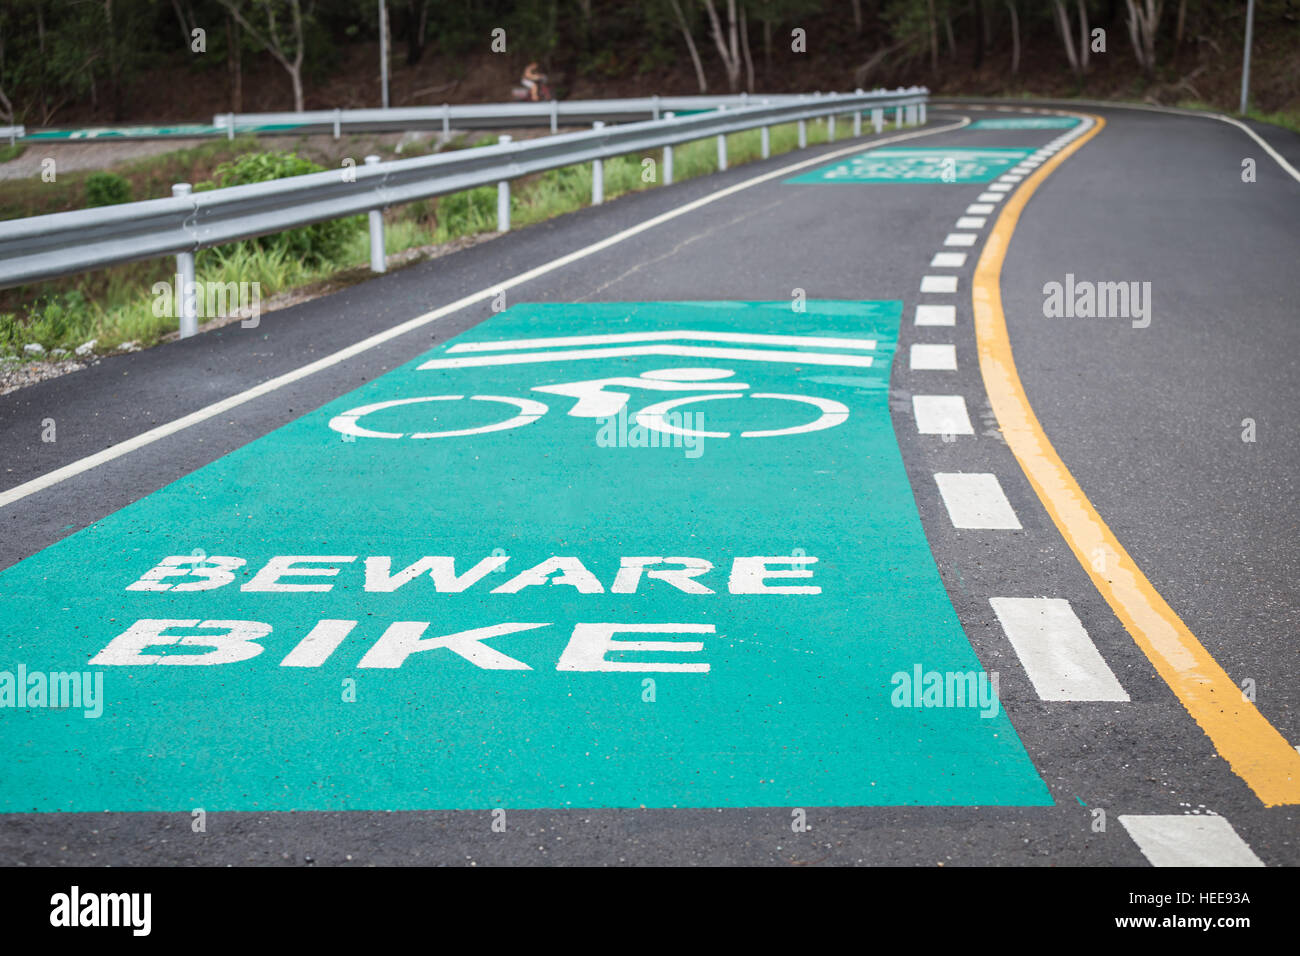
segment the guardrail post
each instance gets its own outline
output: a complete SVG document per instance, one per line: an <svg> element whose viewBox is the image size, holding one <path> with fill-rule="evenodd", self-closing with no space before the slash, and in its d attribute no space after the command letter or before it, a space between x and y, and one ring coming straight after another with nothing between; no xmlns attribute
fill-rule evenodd
<svg viewBox="0 0 1300 956"><path fill-rule="evenodd" d="M592 177L592 205L598 205L603 203L604 193L603 159L597 158L593 160ZM595 121L592 129L599 130L605 128L605 123L601 121Z"/></svg>
<svg viewBox="0 0 1300 956"><path fill-rule="evenodd" d="M880 107L876 107L871 110L873 130L876 134L880 134L883 130L883 116L884 110Z"/></svg>
<svg viewBox="0 0 1300 956"><path fill-rule="evenodd" d="M442 127L444 139L449 137L450 129L450 109L449 104L444 103L443 108Z"/></svg>
<svg viewBox="0 0 1300 956"><path fill-rule="evenodd" d="M198 329L196 299L197 293L194 252L177 253L177 293L173 301L179 302L179 329L181 338L187 338L197 334ZM192 194L192 185L187 183L177 183L172 186L172 194L176 197L186 197Z"/></svg>
<svg viewBox="0 0 1300 956"><path fill-rule="evenodd" d="M383 209L371 209L369 213L370 261L370 268L373 273L386 273L386 256L384 238ZM376 155L369 155L364 158L365 165L375 165L381 162L381 158Z"/></svg>
<svg viewBox="0 0 1300 956"><path fill-rule="evenodd" d="M853 134L855 138L861 136L861 127L862 111L860 106L853 111ZM855 91L855 95L863 95L863 90L859 88Z"/></svg>
<svg viewBox="0 0 1300 956"><path fill-rule="evenodd" d="M725 171L727 168L727 152L726 133L717 135L717 159L718 171ZM726 105L720 105L717 111L722 112L726 110Z"/></svg>
<svg viewBox="0 0 1300 956"><path fill-rule="evenodd" d="M227 140L233 140L235 135L235 114L232 112L227 114Z"/></svg>
<svg viewBox="0 0 1300 956"><path fill-rule="evenodd" d="M798 144L799 148L805 148L807 144L806 120L800 119L797 124L798 128Z"/></svg>
<svg viewBox="0 0 1300 956"><path fill-rule="evenodd" d="M341 109L335 107L333 119L333 138L336 140L340 139L341 135Z"/></svg>
<svg viewBox="0 0 1300 956"><path fill-rule="evenodd" d="M497 200L497 214L498 222L497 231L502 234L510 230L510 181L501 179L497 184L498 191ZM511 135L500 135L497 140L501 144L508 144L513 140Z"/></svg>
<svg viewBox="0 0 1300 956"><path fill-rule="evenodd" d="M895 129L900 128L903 124L903 109L902 105L896 105L894 109L894 117Z"/></svg>
<svg viewBox="0 0 1300 956"><path fill-rule="evenodd" d="M658 94L655 94L652 98L652 119L656 121L660 119L660 98Z"/></svg>
<svg viewBox="0 0 1300 956"><path fill-rule="evenodd" d="M550 129L552 134L558 133L558 103L554 98L550 102Z"/></svg>
<svg viewBox="0 0 1300 956"><path fill-rule="evenodd" d="M663 146L663 159L662 180L664 185L671 185L673 182L674 170L673 165L674 161L673 146L670 144ZM664 114L664 118L668 120L675 119L675 112L669 111Z"/></svg>
<svg viewBox="0 0 1300 956"><path fill-rule="evenodd" d="M925 125L927 121L926 118L926 102L921 102L918 107L919 111L919 121L920 125Z"/></svg>
<svg viewBox="0 0 1300 956"><path fill-rule="evenodd" d="M828 117L828 142L832 143L835 141L836 121L836 116L833 114Z"/></svg>

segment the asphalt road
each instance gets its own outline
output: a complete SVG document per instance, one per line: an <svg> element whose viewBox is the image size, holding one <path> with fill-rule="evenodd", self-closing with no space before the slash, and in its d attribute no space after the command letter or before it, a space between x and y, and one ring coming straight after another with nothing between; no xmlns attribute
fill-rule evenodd
<svg viewBox="0 0 1300 956"><path fill-rule="evenodd" d="M507 832L495 832L489 810L212 811L205 834L192 834L189 812L13 813L0 817L0 859L13 863L556 864L918 864L1145 865L1150 861L1116 818L1122 815L1221 815L1265 865L1300 863L1296 806L1267 806L1230 767L1132 638L1066 543L1002 437L984 387L974 330L970 280L988 228L958 268L932 268L930 260L985 188L975 183L790 185L779 175L669 220L507 291L507 303L789 301L797 288L811 300L899 300L903 313L888 389L894 430L929 548L965 635L985 669L1001 674L1000 698L1052 806L807 806L808 830L791 832L791 807L509 810ZM1082 490L1156 588L1236 684L1253 680L1257 710L1292 745L1300 740L1296 490L1300 273L1295 270L1300 186L1239 129L1209 119L1119 108L1070 108L1105 118L1104 128L1041 182L1014 230L1000 279L1006 320L1023 388L1048 437ZM632 196L519 231L264 317L256 330L234 325L160 348L106 359L90 369L0 397L0 490L12 488L513 276L754 176L846 148L844 141ZM6 569L495 316L484 300L0 509L0 567ZM1042 701L990 607L989 596L1066 597L1129 701ZM1053 318L1044 314L1044 283L1078 280L1150 282L1150 326L1136 329L1127 318ZM925 135L896 146L1036 149L1067 130L969 128L963 121L1025 115L969 104L933 107ZM953 472L995 473L1022 529L1003 533L954 528L933 476ZM913 395L964 394L976 434L950 442L916 431ZM912 320L923 275L957 275L953 327L917 326ZM912 344L954 344L955 371L909 368ZM1256 127L1291 164L1300 164L1300 136ZM66 593L91 601L70 565ZM1242 159L1257 159L1257 181L1242 182ZM57 442L40 440L46 419L57 422ZM1254 420L1254 442L1242 441L1245 418Z"/></svg>

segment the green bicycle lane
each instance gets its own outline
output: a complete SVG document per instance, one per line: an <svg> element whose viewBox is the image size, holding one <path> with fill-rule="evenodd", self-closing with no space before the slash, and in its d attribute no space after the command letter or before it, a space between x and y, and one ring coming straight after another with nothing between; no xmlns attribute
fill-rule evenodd
<svg viewBox="0 0 1300 956"><path fill-rule="evenodd" d="M845 805L1044 805L1052 802L960 628L926 543L890 421L887 390L902 303L810 301L798 312L787 302L517 304L416 360L250 443L0 573L0 616L8 661L0 662L0 733L11 762L0 782L2 811L420 809ZM80 674L91 697L69 704L63 674Z"/></svg>

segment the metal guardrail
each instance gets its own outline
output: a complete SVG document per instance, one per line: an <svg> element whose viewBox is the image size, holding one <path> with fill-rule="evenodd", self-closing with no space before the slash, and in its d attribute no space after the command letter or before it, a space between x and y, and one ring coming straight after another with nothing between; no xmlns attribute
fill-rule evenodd
<svg viewBox="0 0 1300 956"><path fill-rule="evenodd" d="M802 99L801 95L770 95L759 97L739 94L719 96L658 96L609 100L577 100L457 105L379 109L332 110L214 115L213 125L231 138L241 131L260 132L282 128L299 134L331 132L337 139L345 132L389 132L424 130L479 129L549 126L553 134L561 126L589 125L595 122L620 123L660 119L665 112L687 113L740 108L764 102L781 103Z"/></svg>
<svg viewBox="0 0 1300 956"><path fill-rule="evenodd" d="M901 91L808 96L681 117L674 116L611 127L597 121L595 129L388 162L367 156L365 165L195 193L188 184L177 184L172 197L0 222L0 287L19 285L166 255L177 255L180 281L193 283L195 251L310 224L369 212L371 227L371 269L385 271L382 208L492 184L499 186L499 229L509 228L509 181L524 175L589 162L593 163L593 204L603 201L603 159L650 150L665 149L662 182L672 181L672 146L716 135L720 168L726 168L726 134L761 128L764 158L770 153L767 127L797 121L800 147L806 145L805 122L827 116L833 140L835 116L853 114L854 135L859 134L863 112L869 110L876 131L883 127L885 109L894 109L894 123L924 122L928 89L913 88ZM192 302L182 296L181 332L184 337L198 330Z"/></svg>
<svg viewBox="0 0 1300 956"><path fill-rule="evenodd" d="M18 139L22 138L26 135L24 126L18 125L16 126L0 126L0 138L8 139L11 145Z"/></svg>

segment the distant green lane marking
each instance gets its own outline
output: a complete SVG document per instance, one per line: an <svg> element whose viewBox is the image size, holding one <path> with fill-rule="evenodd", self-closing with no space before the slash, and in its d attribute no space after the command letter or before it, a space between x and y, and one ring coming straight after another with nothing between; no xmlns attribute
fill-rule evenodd
<svg viewBox="0 0 1300 956"><path fill-rule="evenodd" d="M519 304L442 346L80 531L0 574L0 735L7 763L0 784L0 811L376 810L504 807L1046 805L1052 800L1000 706L894 706L938 703L929 674L968 675L974 687L985 674L954 613L926 541L890 420L889 381L902 303L811 301L798 313L786 302ZM25 687L56 671L102 674L101 716L17 698L20 667Z"/></svg>
<svg viewBox="0 0 1300 956"><path fill-rule="evenodd" d="M23 140L47 140L51 141L152 137L190 137L227 135L226 127L200 124L160 126L107 127L75 129L40 130L28 133ZM302 124L283 123L279 124L236 124L235 134L292 130L299 128Z"/></svg>
<svg viewBox="0 0 1300 956"><path fill-rule="evenodd" d="M978 120L968 126L967 130L1033 130L1070 128L1078 124L1078 120L1072 117L1037 116L1039 117L1003 117Z"/></svg>
<svg viewBox="0 0 1300 956"><path fill-rule="evenodd" d="M1032 153L1030 148L887 147L869 151L788 179L785 183L798 184L845 183L976 183L988 182Z"/></svg>

